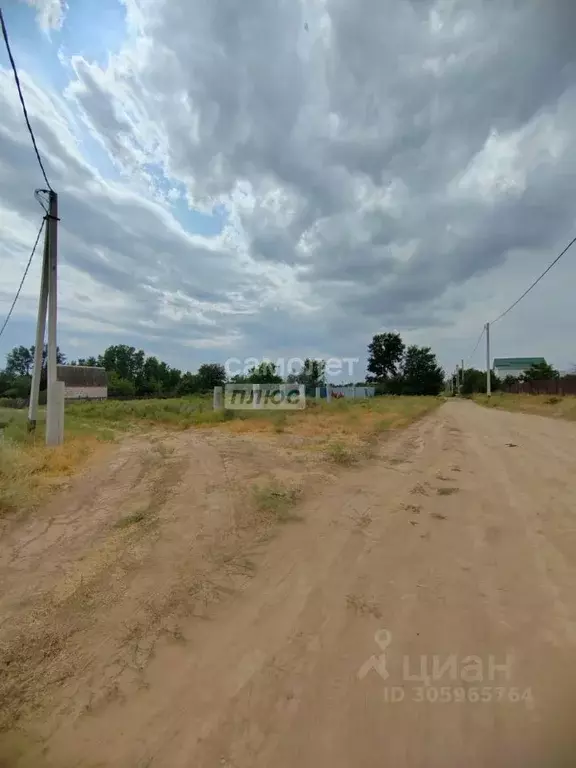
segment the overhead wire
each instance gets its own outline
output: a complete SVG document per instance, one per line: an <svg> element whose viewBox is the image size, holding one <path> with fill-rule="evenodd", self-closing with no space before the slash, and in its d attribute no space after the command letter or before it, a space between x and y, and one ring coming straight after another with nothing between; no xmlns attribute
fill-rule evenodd
<svg viewBox="0 0 576 768"><path fill-rule="evenodd" d="M519 298L515 301L503 312L494 319L489 325L492 325L504 318L507 314L519 304L522 300L544 277L576 242L576 238L575 236L561 252L548 266L532 284L523 292ZM486 328L484 327L480 334L473 350L466 360L469 361L474 355L480 343L485 332Z"/></svg>
<svg viewBox="0 0 576 768"><path fill-rule="evenodd" d="M19 97L27 127L30 135L35 153L46 184L49 190L53 191L47 176L38 148L33 130L29 118L21 86L17 68L12 53L7 30L1 8L0 9L0 22L2 33L10 62L14 76Z"/></svg>
<svg viewBox="0 0 576 768"><path fill-rule="evenodd" d="M492 325L500 320L508 314L540 281L565 254L576 241L576 236L553 261L549 265L544 271L515 302L511 305L494 320L489 324Z"/></svg>
<svg viewBox="0 0 576 768"><path fill-rule="evenodd" d="M485 332L485 328L484 326L479 336L475 346L472 352L465 361L469 361L474 355L479 346L480 343Z"/></svg>
<svg viewBox="0 0 576 768"><path fill-rule="evenodd" d="M44 217L40 226L31 254L29 258L18 289L7 316L0 330L0 337L1 337L11 317L12 313L20 295L22 288L32 262L43 229L46 221L46 217Z"/></svg>
<svg viewBox="0 0 576 768"><path fill-rule="evenodd" d="M34 193L34 196L37 201L44 210L47 215L49 212L48 204L44 202L40 196L41 193L45 193L48 191L46 190L40 189L36 189Z"/></svg>

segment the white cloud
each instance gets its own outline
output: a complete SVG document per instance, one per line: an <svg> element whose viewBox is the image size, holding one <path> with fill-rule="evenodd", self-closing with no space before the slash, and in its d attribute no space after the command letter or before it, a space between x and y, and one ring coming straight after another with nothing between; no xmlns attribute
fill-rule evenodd
<svg viewBox="0 0 576 768"><path fill-rule="evenodd" d="M37 20L40 27L46 34L53 30L57 30L62 27L68 6L64 0L20 0L35 8L37 12Z"/></svg>

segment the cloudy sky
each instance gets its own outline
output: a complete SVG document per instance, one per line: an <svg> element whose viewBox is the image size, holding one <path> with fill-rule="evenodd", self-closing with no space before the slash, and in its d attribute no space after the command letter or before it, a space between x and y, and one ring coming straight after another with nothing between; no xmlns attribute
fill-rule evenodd
<svg viewBox="0 0 576 768"><path fill-rule="evenodd" d="M366 345L376 331L398 329L409 342L431 345L447 371L471 353L483 323L506 309L576 233L576 2L567 0L134 0L1 0L31 118L49 177L60 201L59 343L69 357L90 355L113 343L129 343L184 369L232 357L359 357L356 379L363 378ZM32 192L43 183L24 125L5 51L0 52L0 315L6 315L42 218ZM493 331L493 355L542 355L564 370L576 363L574 295L576 248ZM14 344L33 344L40 261L36 259L14 314L0 342L0 357ZM470 362L483 363L481 348Z"/></svg>

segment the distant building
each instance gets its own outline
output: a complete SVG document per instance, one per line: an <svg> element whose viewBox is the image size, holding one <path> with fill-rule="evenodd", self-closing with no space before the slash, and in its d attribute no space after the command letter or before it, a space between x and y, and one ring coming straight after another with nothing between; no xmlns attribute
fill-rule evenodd
<svg viewBox="0 0 576 768"><path fill-rule="evenodd" d="M494 373L501 379L505 378L506 376L519 377L534 365L545 364L546 360L542 357L522 357L518 358L495 358L493 364Z"/></svg>
<svg viewBox="0 0 576 768"><path fill-rule="evenodd" d="M104 368L92 366L64 365L57 365L57 379L65 383L65 400L94 399L106 399L108 392L108 385L107 374Z"/></svg>

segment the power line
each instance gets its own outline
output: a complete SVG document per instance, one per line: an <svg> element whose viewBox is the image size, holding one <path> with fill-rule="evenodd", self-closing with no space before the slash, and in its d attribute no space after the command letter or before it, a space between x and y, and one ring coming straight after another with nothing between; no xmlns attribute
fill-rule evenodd
<svg viewBox="0 0 576 768"><path fill-rule="evenodd" d="M36 156L42 172L44 179L49 190L53 191L49 181L43 164L40 155L32 128L30 122L21 87L17 68L12 53L2 11L0 8L0 21L2 32L8 55L12 68L17 88L20 101L28 130L30 134Z"/></svg>
<svg viewBox="0 0 576 768"><path fill-rule="evenodd" d="M566 247L551 263L546 269L529 287L517 300L494 320L490 323L492 325L500 320L510 312L541 280L563 256L576 241L576 236Z"/></svg>
<svg viewBox="0 0 576 768"><path fill-rule="evenodd" d="M474 355L477 349L484 334L485 330L485 328L483 328L474 348L471 354L468 356L467 361L471 359Z"/></svg>
<svg viewBox="0 0 576 768"><path fill-rule="evenodd" d="M41 197L41 193L47 193L47 190L36 189L34 193L34 196L36 200L40 205L47 215L49 211L48 206L48 204L44 201L43 201Z"/></svg>
<svg viewBox="0 0 576 768"><path fill-rule="evenodd" d="M7 316L0 330L0 337L1 337L9 321L15 306L18 299L26 277L27 275L41 235L45 222L45 218L43 218L30 256L18 289Z"/></svg>

